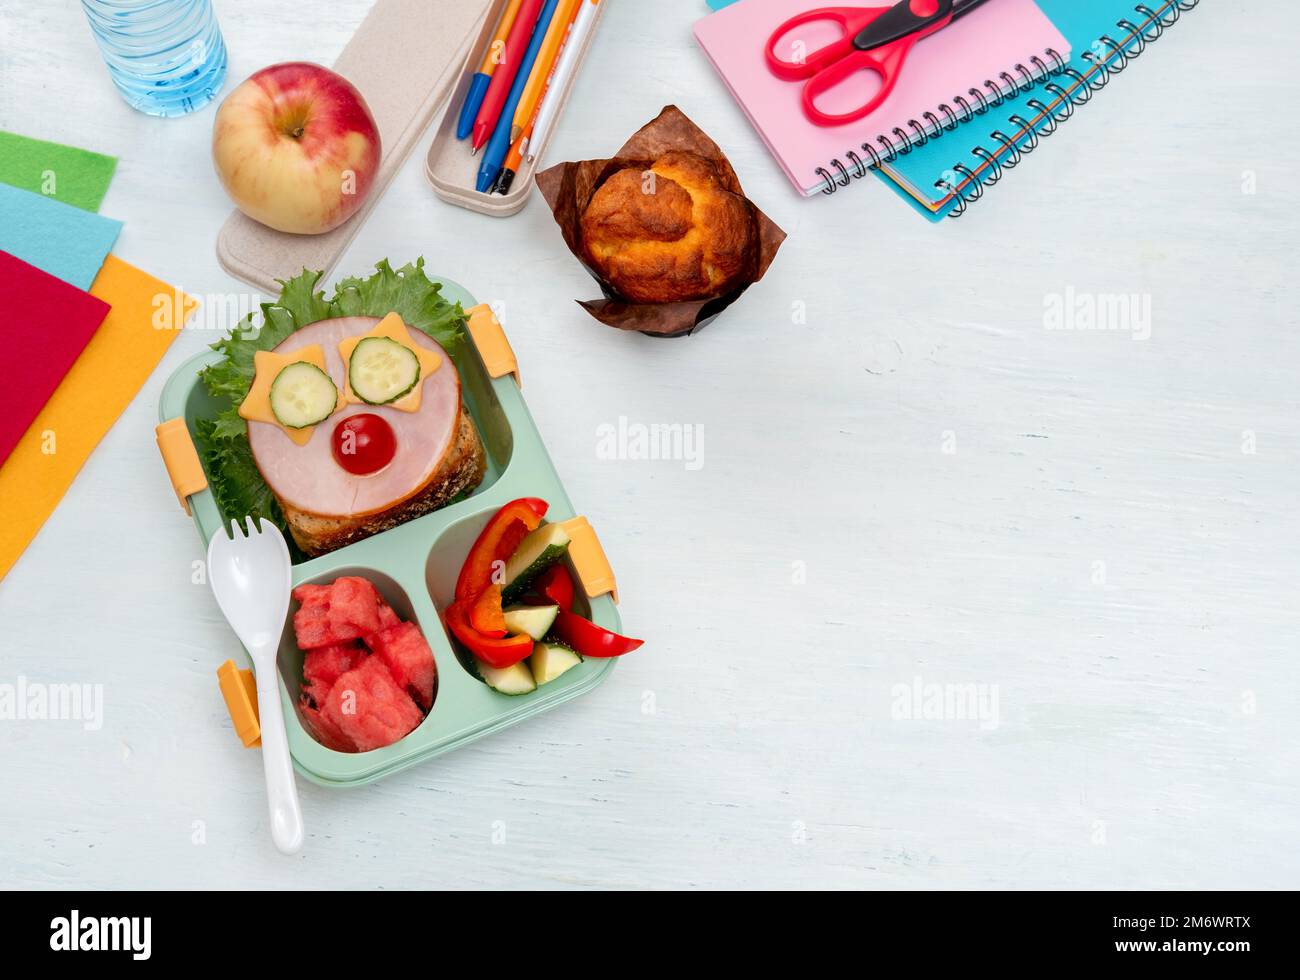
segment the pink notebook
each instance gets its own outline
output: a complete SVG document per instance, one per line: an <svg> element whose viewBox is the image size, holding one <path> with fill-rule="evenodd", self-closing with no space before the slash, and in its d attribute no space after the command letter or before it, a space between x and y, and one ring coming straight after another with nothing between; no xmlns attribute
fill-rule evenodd
<svg viewBox="0 0 1300 980"><path fill-rule="evenodd" d="M972 89L988 96L1030 76L1036 80L1044 73L1038 66L1052 66L1051 51L1067 62L1071 53L1069 43L1032 0L993 0L914 46L890 97L870 116L840 127L819 127L807 119L801 106L802 84L783 81L769 71L764 54L770 36L784 21L817 5L813 0L742 0L699 21L694 28L696 38L792 182L806 196L824 189L838 161L860 159L865 167L873 162L868 146L884 156L901 143L896 129L913 134L918 125L930 133L938 130L933 121L969 116L960 106L963 99L974 109L980 104ZM817 103L829 111L844 111L870 99L875 77L861 73L862 85L856 92L848 82ZM837 26L819 23L800 31L800 38L812 49L838 36ZM778 47L777 54L788 59L792 54ZM864 0L863 6L888 5Z"/></svg>

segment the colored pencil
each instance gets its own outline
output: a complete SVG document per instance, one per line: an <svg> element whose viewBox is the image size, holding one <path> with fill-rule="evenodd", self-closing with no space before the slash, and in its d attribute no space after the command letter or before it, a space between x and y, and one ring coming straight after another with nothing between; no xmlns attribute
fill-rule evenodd
<svg viewBox="0 0 1300 980"><path fill-rule="evenodd" d="M530 120L534 117L544 93L569 30L578 11L579 0L561 0L550 23L524 89L513 119L511 142L517 141Z"/></svg>
<svg viewBox="0 0 1300 980"><path fill-rule="evenodd" d="M474 74L459 116L456 134L457 139L466 139L472 132L474 123L495 70L502 57L507 37L518 13L523 0L510 0L498 24L492 41L489 45L479 70Z"/></svg>
<svg viewBox="0 0 1300 980"><path fill-rule="evenodd" d="M547 138L557 119L560 111L561 95L577 67L581 51L594 26L600 0L581 0L580 9L563 47L545 94L542 99L526 152L528 161L534 160L540 147Z"/></svg>
<svg viewBox="0 0 1300 980"><path fill-rule="evenodd" d="M515 77L490 138L487 142L482 162L479 169L476 189L480 192L488 192L498 178L510 145L509 137L515 112L548 27L560 0L546 0L538 19L530 43L520 59ZM499 71L493 80L494 86L500 75Z"/></svg>
<svg viewBox="0 0 1300 980"><path fill-rule="evenodd" d="M538 26L543 0L524 0L511 28L498 65L493 73L471 133L473 150L476 154L492 135L502 114L516 78L522 69L526 79L527 69L522 63L526 50L532 47L532 40ZM513 106L507 115L507 125L513 117Z"/></svg>
<svg viewBox="0 0 1300 980"><path fill-rule="evenodd" d="M512 145L501 170L492 188L491 193L503 195L508 193L521 166L532 128L531 122Z"/></svg>

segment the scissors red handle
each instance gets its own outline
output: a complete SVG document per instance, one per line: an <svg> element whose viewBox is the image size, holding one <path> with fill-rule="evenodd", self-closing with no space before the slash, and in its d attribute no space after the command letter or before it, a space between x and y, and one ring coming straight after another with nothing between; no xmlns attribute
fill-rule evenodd
<svg viewBox="0 0 1300 980"><path fill-rule="evenodd" d="M976 6L948 0L904 0L892 7L865 8L851 7L827 7L810 10L788 19L771 34L766 51L767 65L776 76L788 81L805 81L802 96L803 109L811 121L822 126L835 126L859 120L875 111L891 94L914 43L946 27L954 19L954 6ZM880 88L866 104L846 113L828 113L817 107L817 99L861 70L871 72L880 77ZM804 25L817 21L837 24L844 32L838 41L805 54L795 33ZM796 59L790 62L778 56L776 48L782 41L794 41Z"/></svg>

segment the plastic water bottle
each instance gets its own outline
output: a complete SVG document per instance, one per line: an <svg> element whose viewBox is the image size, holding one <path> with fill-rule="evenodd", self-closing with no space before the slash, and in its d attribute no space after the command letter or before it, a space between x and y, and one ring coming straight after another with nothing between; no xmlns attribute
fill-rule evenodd
<svg viewBox="0 0 1300 980"><path fill-rule="evenodd" d="M80 0L113 82L131 107L147 114L168 117L186 114L207 104L220 89L227 71L227 51L210 0Z"/></svg>

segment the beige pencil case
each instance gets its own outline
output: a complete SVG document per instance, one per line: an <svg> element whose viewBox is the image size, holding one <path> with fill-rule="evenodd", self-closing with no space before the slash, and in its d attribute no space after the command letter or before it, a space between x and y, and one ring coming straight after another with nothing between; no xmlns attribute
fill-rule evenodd
<svg viewBox="0 0 1300 980"><path fill-rule="evenodd" d="M226 271L271 295L279 293L275 280L288 278L306 269L330 271L367 217L443 102L464 66L469 45L482 35L487 10L502 5L496 0L378 0L332 67L359 88L374 115L382 140L383 156L370 195L356 215L335 230L319 235L295 235L275 231L235 211L227 220L218 236L217 257ZM525 186L533 186L530 172Z"/></svg>
<svg viewBox="0 0 1300 980"><path fill-rule="evenodd" d="M476 192L475 186L479 160L471 154L470 140L457 140L455 133L460 110L472 78L494 38L496 26L509 0L491 0L480 30L464 60L458 82L427 154L425 173L436 194L444 200L475 211L499 217L509 216L522 209L535 186L534 176L543 163L547 147L557 127L553 127L532 162L524 160L507 195L497 195ZM597 7L593 28L582 41L576 69L558 92L561 119L573 89L605 11L613 0L603 0Z"/></svg>

